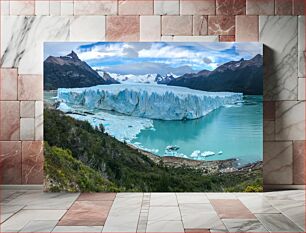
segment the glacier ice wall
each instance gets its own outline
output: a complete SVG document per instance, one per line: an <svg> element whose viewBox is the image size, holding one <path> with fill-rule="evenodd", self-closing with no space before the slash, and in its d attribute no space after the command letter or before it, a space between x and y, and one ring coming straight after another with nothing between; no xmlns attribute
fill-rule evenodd
<svg viewBox="0 0 306 233"><path fill-rule="evenodd" d="M114 85L102 85L86 88L70 88L72 89L62 88L58 89L58 98L60 101L76 105L80 105L90 109L96 109L109 110L128 115L153 119L170 120L195 119L203 116L215 109L221 106L233 104L238 101L242 101L243 93L219 92L207 92L189 89L189 88L160 85L138 84L116 84Z"/></svg>

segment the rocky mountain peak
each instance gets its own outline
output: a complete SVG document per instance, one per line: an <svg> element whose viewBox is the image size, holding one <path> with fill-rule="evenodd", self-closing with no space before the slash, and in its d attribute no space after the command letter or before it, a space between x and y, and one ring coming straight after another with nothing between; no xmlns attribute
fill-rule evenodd
<svg viewBox="0 0 306 233"><path fill-rule="evenodd" d="M69 57L76 60L80 60L76 53L73 51L71 51L71 53L65 56L68 57Z"/></svg>

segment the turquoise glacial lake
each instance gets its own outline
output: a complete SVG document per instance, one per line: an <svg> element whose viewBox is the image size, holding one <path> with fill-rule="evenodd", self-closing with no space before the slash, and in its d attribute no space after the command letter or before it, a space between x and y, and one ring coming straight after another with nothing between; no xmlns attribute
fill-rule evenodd
<svg viewBox="0 0 306 233"><path fill-rule="evenodd" d="M244 96L244 102L230 107L222 107L213 111L200 119L181 121L170 121L154 120L154 130L146 129L142 130L137 136L138 137L130 142L150 150L154 150L154 153L161 156L168 155L180 156L184 155L191 158L190 155L197 150L201 152L210 151L216 154L208 157L201 157L201 160L222 160L232 158L237 158L241 164L244 164L257 161L261 161L263 157L263 119L262 96ZM165 149L170 145L178 146L178 150L170 153Z"/></svg>

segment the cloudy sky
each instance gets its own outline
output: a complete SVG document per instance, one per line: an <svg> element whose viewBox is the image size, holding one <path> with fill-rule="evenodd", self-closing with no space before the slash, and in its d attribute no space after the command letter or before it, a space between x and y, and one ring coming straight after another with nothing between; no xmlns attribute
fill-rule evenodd
<svg viewBox="0 0 306 233"><path fill-rule="evenodd" d="M156 73L163 75L171 72L177 75L181 75L187 73L197 72L205 69L209 70L213 70L220 65L230 61L243 59L250 59L258 54L262 54L262 44L253 42L251 43L221 43L217 42L209 43L162 42L148 43L101 42L95 43L81 43L63 42L59 43L49 42L44 44L44 56L45 60L49 56L64 56L71 52L72 50L76 52L81 60L85 61L91 66L96 69L98 68L111 73L128 74L132 74L139 75L143 74Z"/></svg>

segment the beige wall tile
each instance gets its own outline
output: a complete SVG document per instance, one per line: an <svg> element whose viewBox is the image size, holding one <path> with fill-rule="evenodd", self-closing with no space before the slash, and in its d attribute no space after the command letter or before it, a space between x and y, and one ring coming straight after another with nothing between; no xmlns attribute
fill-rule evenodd
<svg viewBox="0 0 306 233"><path fill-rule="evenodd" d="M119 10L118 8L119 15L152 15L153 13L153 0L119 0L118 4Z"/></svg>
<svg viewBox="0 0 306 233"><path fill-rule="evenodd" d="M263 124L263 137L264 141L274 141L275 139L275 121L264 121Z"/></svg>
<svg viewBox="0 0 306 233"><path fill-rule="evenodd" d="M70 1L62 0L61 3L61 14L62 16L66 16L73 15L74 12L73 7L74 9L73 2L74 1L70 0Z"/></svg>
<svg viewBox="0 0 306 233"><path fill-rule="evenodd" d="M34 118L21 118L20 121L20 140L34 140L35 136L34 123Z"/></svg>
<svg viewBox="0 0 306 233"><path fill-rule="evenodd" d="M298 100L306 100L305 97L305 88L306 90L305 78L299 78L298 81Z"/></svg>
<svg viewBox="0 0 306 233"><path fill-rule="evenodd" d="M4 0L6 1L0 1L1 7L1 14L2 16L7 15L11 14L10 13L10 1L8 0Z"/></svg>
<svg viewBox="0 0 306 233"><path fill-rule="evenodd" d="M140 41L160 41L161 35L161 16L140 16Z"/></svg>
<svg viewBox="0 0 306 233"><path fill-rule="evenodd" d="M246 0L246 14L249 15L274 15L274 0Z"/></svg>
<svg viewBox="0 0 306 233"><path fill-rule="evenodd" d="M50 15L50 1L46 0L36 0L35 3L35 15L39 16L40 15Z"/></svg>
<svg viewBox="0 0 306 233"><path fill-rule="evenodd" d="M266 184L293 184L293 175L292 171L293 167L292 148L292 142L290 141L288 142L265 142L264 145L264 168L263 166L264 182Z"/></svg>
<svg viewBox="0 0 306 233"><path fill-rule="evenodd" d="M35 109L35 101L20 101L20 117L28 118L32 118L34 117Z"/></svg>
<svg viewBox="0 0 306 233"><path fill-rule="evenodd" d="M11 1L10 2L10 15L34 15L35 13L35 1L33 0L13 0Z"/></svg>
<svg viewBox="0 0 306 233"><path fill-rule="evenodd" d="M17 69L1 69L0 72L0 100L17 100Z"/></svg>
<svg viewBox="0 0 306 233"><path fill-rule="evenodd" d="M15 140L19 140L20 124L20 114L19 101L1 101L0 104L0 114L0 140L6 141Z"/></svg>
<svg viewBox="0 0 306 233"><path fill-rule="evenodd" d="M258 16L236 16L236 41L240 42L242 41L251 42L258 41L259 39L259 20Z"/></svg>
<svg viewBox="0 0 306 233"><path fill-rule="evenodd" d="M275 127L276 133L276 140L305 140L305 101L277 101L276 104L276 123Z"/></svg>
<svg viewBox="0 0 306 233"><path fill-rule="evenodd" d="M117 0L111 0L95 1L91 1L75 0L74 3L74 15L116 15L117 13Z"/></svg>
<svg viewBox="0 0 306 233"><path fill-rule="evenodd" d="M206 16L200 16L197 15L193 16L193 35L196 36L200 36L207 35L208 33L208 17Z"/></svg>
<svg viewBox="0 0 306 233"><path fill-rule="evenodd" d="M43 77L40 75L19 75L18 78L18 99L21 100L42 100L43 98L42 91L43 93Z"/></svg>
<svg viewBox="0 0 306 233"><path fill-rule="evenodd" d="M109 41L139 41L140 26L139 17L140 16L107 16L106 21L106 40Z"/></svg>
<svg viewBox="0 0 306 233"><path fill-rule="evenodd" d="M166 35L185 36L192 35L192 16L162 16L162 35Z"/></svg>
<svg viewBox="0 0 306 233"><path fill-rule="evenodd" d="M61 15L61 1L55 0L57 1L50 0L50 15L53 16L57 16Z"/></svg>
<svg viewBox="0 0 306 233"><path fill-rule="evenodd" d="M179 0L154 0L154 14L157 15L179 15L179 4L180 6Z"/></svg>
<svg viewBox="0 0 306 233"><path fill-rule="evenodd" d="M275 15L292 15L292 0L275 0Z"/></svg>
<svg viewBox="0 0 306 233"><path fill-rule="evenodd" d="M43 107L43 101L36 101L35 104L35 136L35 140L43 140Z"/></svg>
<svg viewBox="0 0 306 233"><path fill-rule="evenodd" d="M183 15L215 15L216 9L216 7L215 0L200 0L202 1L194 0L180 0L180 14Z"/></svg>
<svg viewBox="0 0 306 233"><path fill-rule="evenodd" d="M70 41L85 41L83 42L90 41L104 41L105 39L105 16L76 16L71 19L70 30Z"/></svg>
<svg viewBox="0 0 306 233"><path fill-rule="evenodd" d="M174 36L172 41L179 42L218 42L218 36Z"/></svg>

